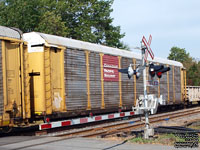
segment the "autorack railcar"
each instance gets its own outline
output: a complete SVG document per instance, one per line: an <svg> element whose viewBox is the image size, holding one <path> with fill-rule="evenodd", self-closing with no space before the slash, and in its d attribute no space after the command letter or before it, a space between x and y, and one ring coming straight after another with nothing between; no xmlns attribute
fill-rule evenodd
<svg viewBox="0 0 200 150"><path fill-rule="evenodd" d="M143 79L142 77L137 80L135 77L129 80L126 75L118 72L118 69L127 67L131 64L136 64L140 63L141 57L139 54L127 51L82 41L36 32L32 32L23 34L23 38L28 43L29 65L29 70L31 77L31 101L33 101L33 105L31 107L32 114L37 117L42 116L49 116L50 118L63 117L68 117L86 115L92 112L94 114L114 112L120 109L125 110L131 110L132 106L134 106L138 97L143 94ZM152 62L156 64L162 64L171 68L169 72L163 75L158 81L159 82L158 86L149 86L147 90L149 94L154 94L158 97L162 96L166 103L166 105L178 105L184 103L185 93L185 71L181 63L167 59L155 58ZM150 75L146 76L150 81Z"/></svg>

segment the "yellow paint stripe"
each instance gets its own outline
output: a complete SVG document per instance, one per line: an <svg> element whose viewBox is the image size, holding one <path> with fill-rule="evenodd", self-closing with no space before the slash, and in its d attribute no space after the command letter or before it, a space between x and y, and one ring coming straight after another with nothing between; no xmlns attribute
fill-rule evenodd
<svg viewBox="0 0 200 150"><path fill-rule="evenodd" d="M119 107L122 107L123 104L122 99L122 89L121 85L122 87L121 78L121 73L119 73L119 101L120 99L119 103ZM121 69L121 56L118 56L118 59L119 69Z"/></svg>
<svg viewBox="0 0 200 150"><path fill-rule="evenodd" d="M103 55L105 54L101 53L100 54L100 61L101 75L101 96L102 94L101 101L101 109L105 109L104 95L104 84L103 71Z"/></svg>
<svg viewBox="0 0 200 150"><path fill-rule="evenodd" d="M86 74L87 78L86 76L87 80L86 78L87 82L87 110L91 110L91 106L90 93L90 79L89 64L89 52L87 51L85 51L86 55Z"/></svg>

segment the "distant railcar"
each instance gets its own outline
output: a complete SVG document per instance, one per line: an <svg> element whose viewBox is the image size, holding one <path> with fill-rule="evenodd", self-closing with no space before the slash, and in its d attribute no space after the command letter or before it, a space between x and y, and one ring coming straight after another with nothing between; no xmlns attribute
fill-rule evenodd
<svg viewBox="0 0 200 150"><path fill-rule="evenodd" d="M187 86L186 88L187 92L187 96L186 100L188 103L197 102L200 104L200 86Z"/></svg>

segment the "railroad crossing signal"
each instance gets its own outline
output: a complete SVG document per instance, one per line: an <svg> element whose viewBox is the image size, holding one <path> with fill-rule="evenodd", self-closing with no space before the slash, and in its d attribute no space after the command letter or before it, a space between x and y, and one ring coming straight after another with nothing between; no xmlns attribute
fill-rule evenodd
<svg viewBox="0 0 200 150"><path fill-rule="evenodd" d="M160 78L162 77L162 74L170 70L170 67L164 67L164 68L158 71L157 73L157 77Z"/></svg>
<svg viewBox="0 0 200 150"><path fill-rule="evenodd" d="M139 68L136 68L134 71L132 68L132 64L130 64L128 68L120 69L117 70L122 73L127 74L129 79L134 75L136 75L136 79L138 79L140 77L140 73Z"/></svg>
<svg viewBox="0 0 200 150"><path fill-rule="evenodd" d="M149 73L152 78L156 75L154 74L156 74L158 78L161 78L163 73L164 73L170 70L170 67L165 67L162 65L154 65L153 63L149 65Z"/></svg>
<svg viewBox="0 0 200 150"><path fill-rule="evenodd" d="M152 77L154 77L156 73L158 77L161 78L162 74L163 73L170 70L170 68L164 68L164 66L162 65L156 65L152 64L148 65L147 62L147 58L149 53L152 59L154 59L154 55L150 47L151 41L152 41L152 37L150 34L149 38L148 43L145 37L143 36L141 44L141 49L140 47L141 52L142 60L141 58L141 63L137 68L136 70L133 70L131 63L128 68L122 69L117 70L122 73L128 74L128 78L130 79L135 73L136 77L139 77L140 71L144 72L143 73L143 81L144 95L140 95L142 96L142 98L138 100L143 104L141 105L135 105L137 106L132 108L139 114L144 113L145 115L145 124L144 137L147 138L148 138L154 134L154 130L149 127L149 111L156 112L157 110L158 102L158 98L154 98L153 96L147 94L147 86L150 85L158 85L158 81L148 81L147 83L146 77L147 73L146 72L146 67L150 66L149 67L149 72ZM137 75L138 72L138 76Z"/></svg>
<svg viewBox="0 0 200 150"><path fill-rule="evenodd" d="M150 73L151 77L154 77L157 71L158 71L164 68L164 66L162 65L154 65L153 63L149 65L149 75Z"/></svg>
<svg viewBox="0 0 200 150"><path fill-rule="evenodd" d="M145 61L147 61L148 53L149 53L152 59L154 59L154 55L152 49L151 51L150 45L152 40L152 36L150 34L149 38L148 43L145 37L143 35L142 41L146 47L146 49L144 57Z"/></svg>

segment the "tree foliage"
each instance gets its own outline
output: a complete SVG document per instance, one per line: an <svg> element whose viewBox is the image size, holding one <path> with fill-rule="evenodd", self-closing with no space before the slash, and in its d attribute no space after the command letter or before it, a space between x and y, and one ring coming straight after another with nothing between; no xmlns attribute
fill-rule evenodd
<svg viewBox="0 0 200 150"><path fill-rule="evenodd" d="M190 57L189 56L189 52L188 54L184 48L172 47L170 51L170 53L168 57L168 59L178 61L182 63L183 63L189 59Z"/></svg>
<svg viewBox="0 0 200 150"><path fill-rule="evenodd" d="M182 63L184 64L182 65L186 68L187 76L187 85L200 86L200 62L195 61L191 56L190 58L189 52L188 54L184 48L172 47L170 51L170 53L168 57L168 59L178 61Z"/></svg>
<svg viewBox="0 0 200 150"><path fill-rule="evenodd" d="M120 48L128 48L120 40L125 34L120 34L120 26L112 26L113 18L109 17L112 11L111 6L113 4L113 0L50 0L2 0L0 3L0 25L11 27L16 27L20 29L24 32L28 32L35 31L64 36L71 38L105 45Z"/></svg>
<svg viewBox="0 0 200 150"><path fill-rule="evenodd" d="M187 81L188 85L200 86L200 62L196 63L198 62L193 62L190 68L188 69L187 74Z"/></svg>

